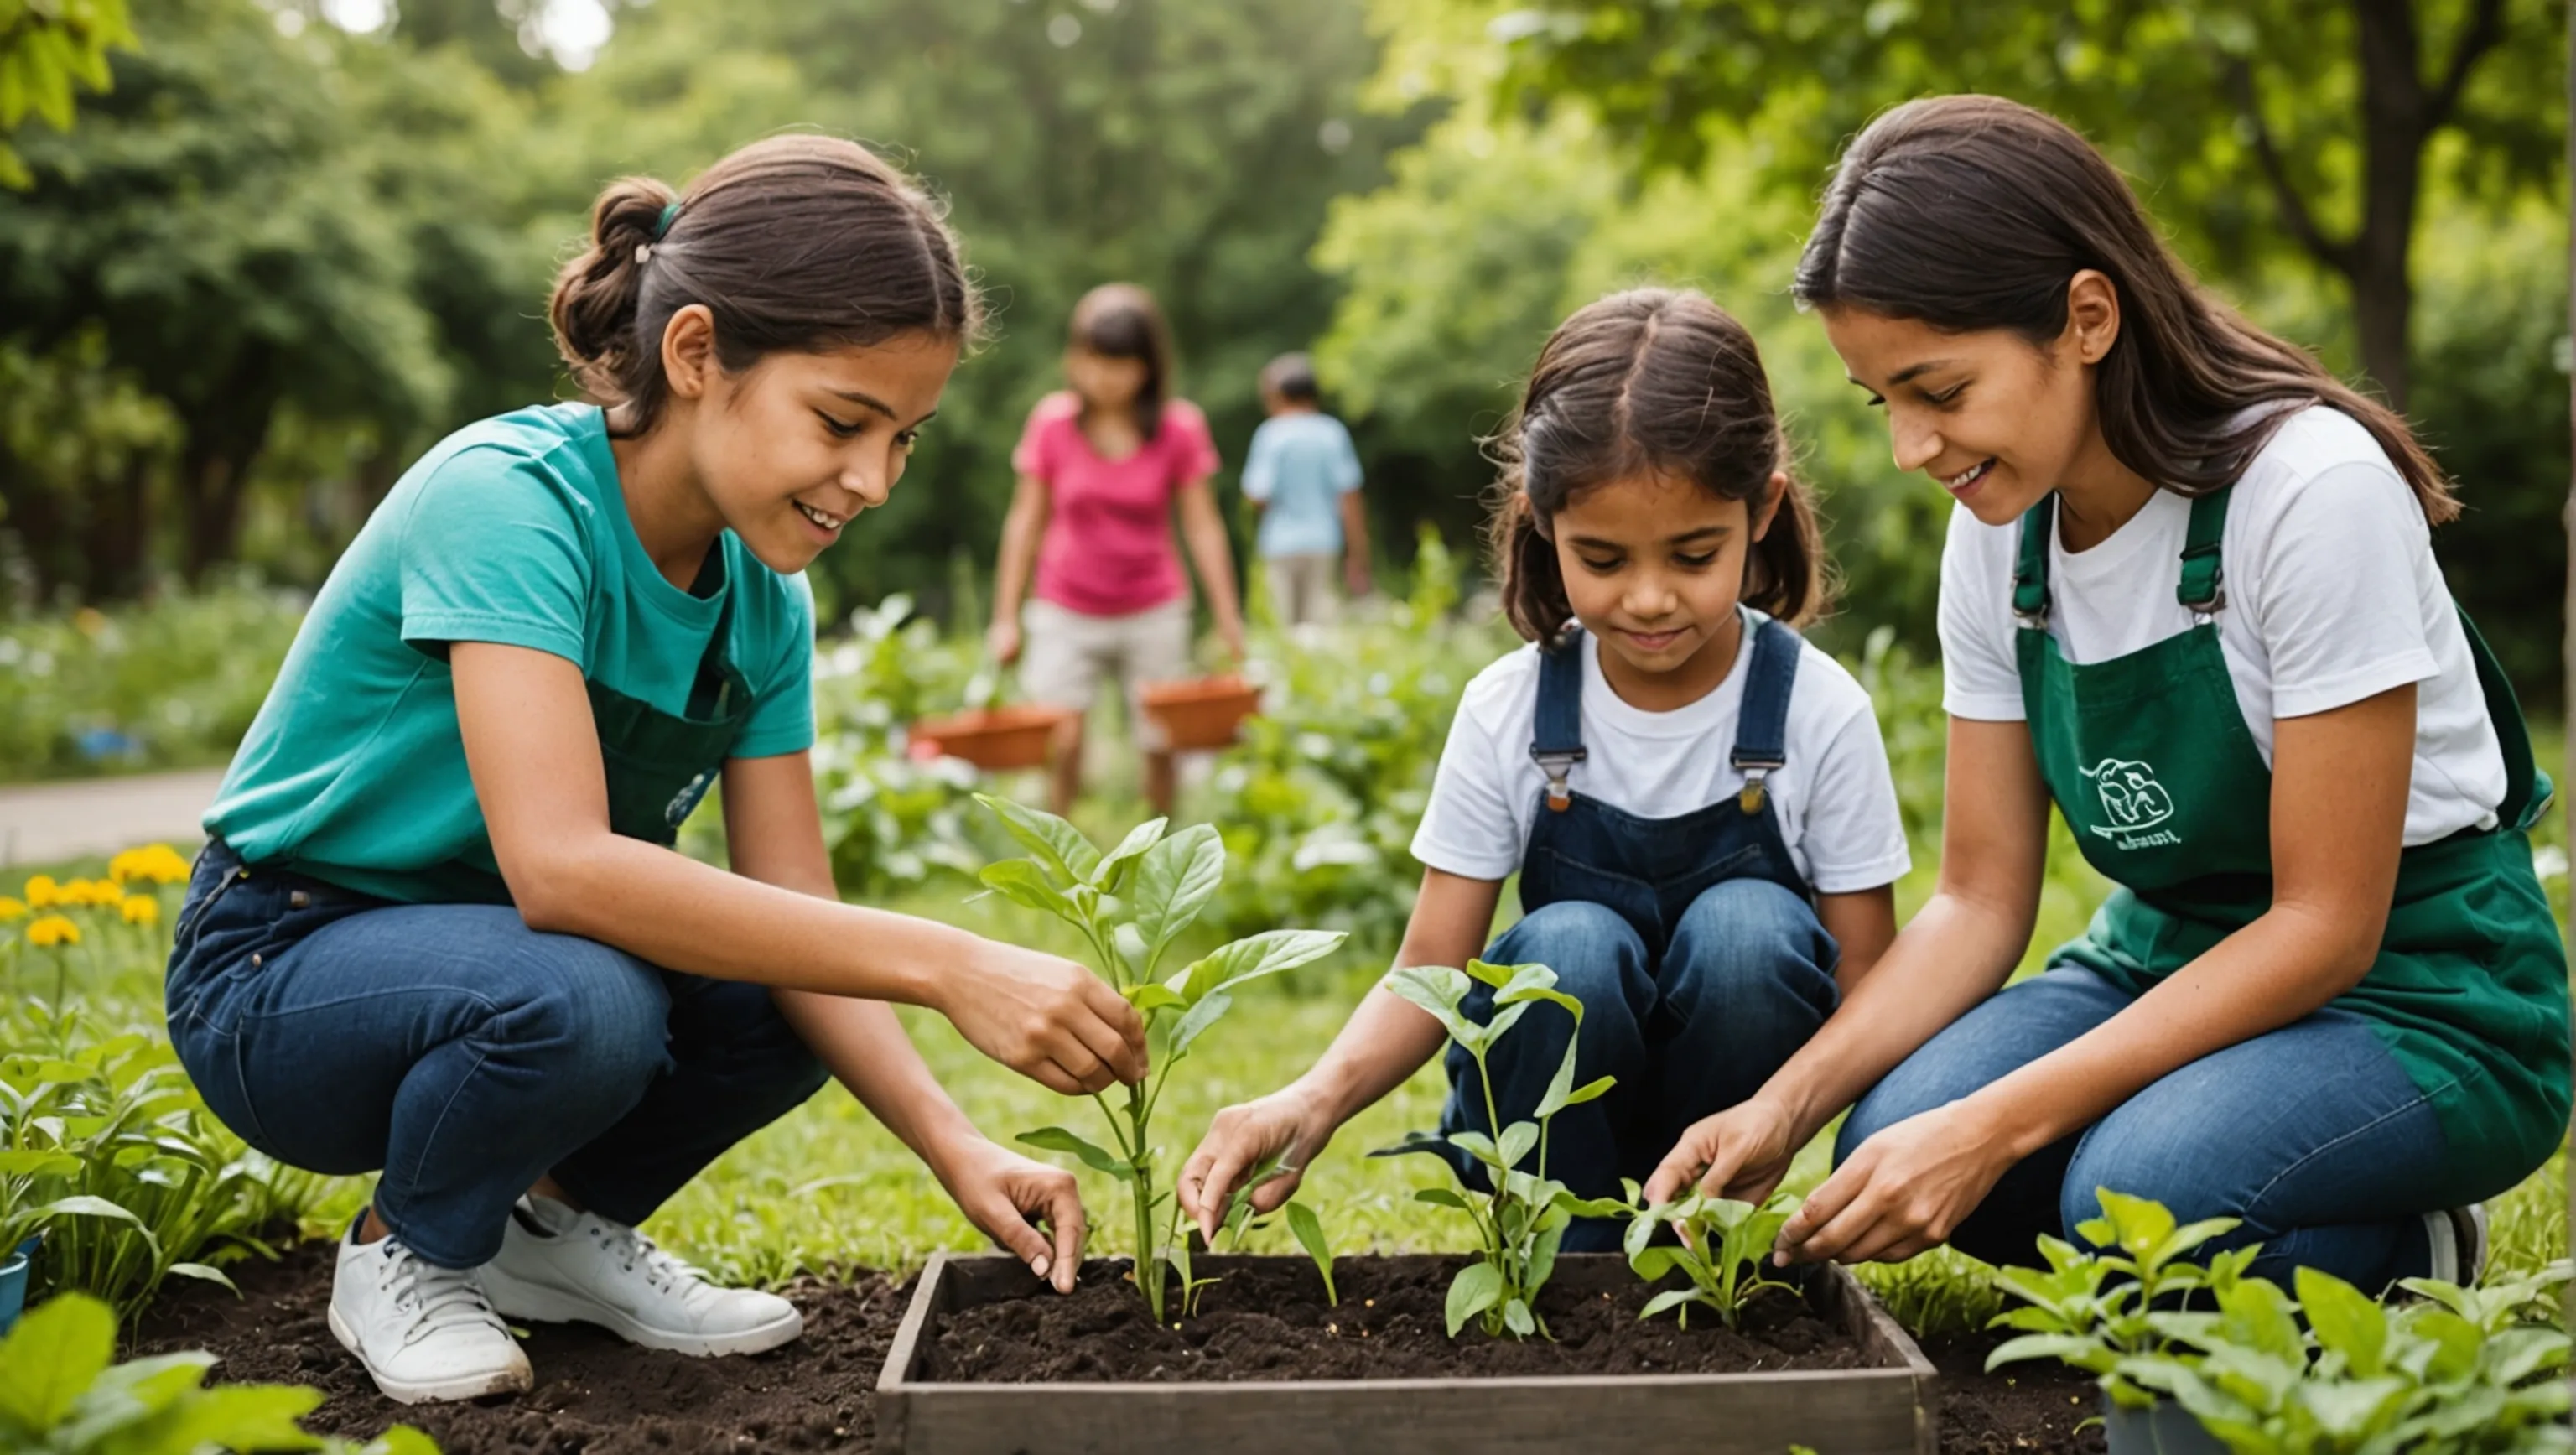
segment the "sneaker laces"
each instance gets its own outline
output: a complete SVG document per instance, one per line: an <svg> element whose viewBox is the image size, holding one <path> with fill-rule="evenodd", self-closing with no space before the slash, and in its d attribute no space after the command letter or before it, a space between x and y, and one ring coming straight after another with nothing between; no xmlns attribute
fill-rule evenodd
<svg viewBox="0 0 2576 1455"><path fill-rule="evenodd" d="M621 1271L632 1273L641 1267L648 1285L660 1290L678 1292L684 1297L711 1290L712 1284L706 1272L658 1246L653 1240L631 1227L594 1217L592 1221L593 1236L620 1262Z"/></svg>
<svg viewBox="0 0 2576 1455"><path fill-rule="evenodd" d="M391 1294L394 1310L409 1316L401 1331L405 1347L440 1332L473 1326L506 1329L484 1296L470 1269L448 1269L429 1263L398 1239L387 1237L380 1273L380 1286Z"/></svg>

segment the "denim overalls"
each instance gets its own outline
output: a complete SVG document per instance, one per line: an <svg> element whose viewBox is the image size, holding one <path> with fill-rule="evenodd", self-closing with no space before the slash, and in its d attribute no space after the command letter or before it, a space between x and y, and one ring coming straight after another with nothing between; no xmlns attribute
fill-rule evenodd
<svg viewBox="0 0 2576 1455"><path fill-rule="evenodd" d="M1579 627L1542 655L1531 755L1548 775L1520 868L1524 917L1485 952L1491 964L1545 963L1584 1008L1576 1081L1616 1076L1608 1095L1557 1114L1548 1141L1548 1173L1583 1197L1616 1196L1621 1176L1644 1180L1691 1123L1744 1100L1813 1035L1836 1006L1838 948L1817 917L1813 892L1788 853L1765 782L1789 761L1785 723L1803 644L1787 626L1747 613L1746 678L1731 761L1747 780L1739 795L1668 818L1642 818L1570 790L1569 771L1588 757L1581 730L1583 654ZM1564 1011L1541 1003L1488 1053L1496 1107L1506 1124L1530 1115L1561 1061L1573 1025ZM1452 1045L1445 1062L1452 1089L1441 1129L1490 1131L1472 1057ZM1562 1244L1569 1252L1615 1249L1619 1222L1578 1220ZM1492 1012L1492 989L1479 984L1465 1005L1480 1023Z"/></svg>

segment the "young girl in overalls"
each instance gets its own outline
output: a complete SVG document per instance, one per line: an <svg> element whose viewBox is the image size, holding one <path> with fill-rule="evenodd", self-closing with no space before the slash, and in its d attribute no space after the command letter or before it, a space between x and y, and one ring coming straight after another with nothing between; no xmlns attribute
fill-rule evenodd
<svg viewBox="0 0 2576 1455"><path fill-rule="evenodd" d="M1503 446L1508 463L1494 533L1507 615L1529 643L1479 674L1464 693L1412 851L1427 868L1398 964L1546 963L1582 1005L1576 1080L1615 1076L1610 1094L1556 1115L1547 1170L1582 1197L1617 1196L1621 1177L1643 1178L1691 1123L1747 1096L1813 1034L1894 935L1892 886L1909 862L1893 787L1869 696L1842 667L1791 629L1819 606L1825 573L1810 505L1793 479L1755 344L1731 317L1697 293L1641 289L1605 298L1570 317L1545 345ZM1289 1087L1221 1113L1179 1179L1182 1206L1210 1228L1246 1169L1277 1152L1302 1170L1343 1123L1409 1077L1446 1039L1433 1017L1380 986L1312 1069ZM1577 1030L1565 1010L1538 1004L1489 1053L1493 1103L1506 1124L1532 1114ZM1490 1130L1473 1058L1452 1047L1443 1131ZM1518 871L1523 918L1486 946L1505 880ZM1620 1225L1601 1218L1568 1229L1567 1249L1613 1248ZM1275 1207L1294 1190L1293 1174L1256 1190L1255 1207ZM1480 1022L1492 1014L1492 990L1477 986L1466 1008Z"/></svg>
<svg viewBox="0 0 2576 1455"><path fill-rule="evenodd" d="M798 1336L798 1311L777 1296L716 1287L634 1229L721 1152L837 1077L927 1162L969 1217L1069 1289L1083 1228L1072 1179L983 1139L931 1077L885 1001L937 1008L978 1048L1062 1092L1099 1089L1144 1067L1136 1016L1079 966L922 921L837 902L810 775L812 604L800 572L859 515L885 502L979 315L953 239L921 192L856 144L794 136L749 146L706 171L683 197L644 178L615 183L595 206L591 245L559 278L550 310L565 360L597 403L528 408L459 430L406 473L328 577L211 810L167 978L167 1016L178 1054L215 1114L256 1148L303 1169L383 1173L340 1249L327 1322L387 1395L406 1402L527 1389L532 1371L503 1320L586 1320L647 1346L700 1355L758 1351ZM730 874L673 852L677 828L720 774Z"/></svg>
<svg viewBox="0 0 2576 1455"><path fill-rule="evenodd" d="M2030 1261L2037 1233L2070 1236L2105 1188L2161 1201L2182 1219L2236 1218L2269 1277L2313 1265L2372 1290L2409 1275L2475 1278L2484 1240L2477 1205L2539 1168L2566 1133L2570 1086L2566 960L2524 833L2549 798L2509 687L2443 584L2428 529L2459 513L2448 484L2398 416L2192 286L2113 167L2055 119L1992 97L1954 97L1900 106L1865 130L1839 168L1796 280L1854 379L1887 408L1898 464L1938 479L1957 499L1940 578L1950 788L1939 887L1865 986L1755 1098L1695 1131L1656 1178L1754 1195L1776 1182L1792 1153L1847 1104L1836 1169L1782 1234L1782 1251L1801 1258L1900 1259L1943 1239L1988 1260ZM2002 988L2028 945L2054 805L2091 865L2118 885L2087 931L2034 978Z"/></svg>

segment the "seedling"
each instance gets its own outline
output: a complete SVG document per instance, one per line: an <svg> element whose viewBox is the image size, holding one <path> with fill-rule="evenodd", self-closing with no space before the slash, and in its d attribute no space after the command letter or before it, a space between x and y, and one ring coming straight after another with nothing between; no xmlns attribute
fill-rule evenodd
<svg viewBox="0 0 2576 1455"><path fill-rule="evenodd" d="M1254 1219L1251 1194L1258 1188L1295 1170L1287 1165L1282 1154L1275 1153L1254 1166L1230 1196L1225 1213L1219 1223L1219 1236L1225 1239L1229 1251L1239 1250L1244 1234L1251 1228L1267 1225ZM1307 1206L1291 1202L1281 1210L1293 1236L1315 1265L1326 1292L1329 1306L1339 1306L1333 1275L1333 1256L1319 1217ZM1195 1313L1197 1294L1215 1279L1189 1281L1184 1313Z"/></svg>
<svg viewBox="0 0 2576 1455"><path fill-rule="evenodd" d="M1167 1279L1177 1277L1186 1307L1203 1281L1192 1278L1189 1245L1177 1235L1180 1210L1158 1165L1150 1125L1165 1084L1202 1035L1231 1008L1237 987L1321 959L1345 938L1337 932L1274 930L1231 942L1164 978L1157 978L1166 954L1216 893L1223 879L1226 852L1214 828L1198 824L1170 834L1163 818L1138 826L1105 855L1069 821L995 797L977 796L1030 855L987 865L979 876L993 893L1051 914L1082 932L1093 967L1146 1019L1152 1070L1144 1083L1126 1088L1124 1106L1114 1108L1105 1094L1094 1094L1117 1150L1102 1147L1061 1126L1047 1126L1017 1138L1034 1147L1067 1153L1127 1185L1133 1222L1137 1284L1158 1324L1166 1320Z"/></svg>
<svg viewBox="0 0 2576 1455"><path fill-rule="evenodd" d="M1416 1199L1467 1213L1476 1231L1480 1257L1459 1271L1446 1296L1447 1329L1453 1339L1469 1318L1479 1318L1488 1335L1547 1333L1534 1305L1553 1269L1565 1229L1575 1216L1607 1216L1631 1210L1628 1203L1611 1199L1584 1200L1545 1175L1548 1129L1556 1112L1598 1098L1615 1083L1609 1076L1575 1088L1576 1039L1569 1039L1565 1057L1531 1118L1503 1128L1499 1137L1464 1130L1443 1138L1420 1132L1371 1156L1430 1153L1452 1167L1447 1148L1463 1150L1486 1168L1491 1191L1479 1193L1469 1185L1419 1190ZM1406 967L1389 976L1388 988L1438 1018L1450 1037L1474 1059L1490 1126L1502 1127L1486 1067L1491 1048L1538 1002L1562 1006L1580 1025L1582 1004L1556 987L1557 975L1546 965L1495 966L1471 960L1464 972L1450 967ZM1481 1026L1460 1009L1475 981L1494 987L1494 1012Z"/></svg>
<svg viewBox="0 0 2576 1455"><path fill-rule="evenodd" d="M2250 1247L2216 1255L2206 1267L2188 1261L2187 1254L2239 1225L2237 1219L2219 1218L2181 1225L2162 1204L2097 1188L2104 1216L2078 1224L2077 1233L2101 1252L2088 1252L2046 1234L2036 1242L2051 1271L2007 1267L1995 1274L1998 1287L2029 1304L1998 1316L1995 1325L2026 1331L1995 1349L1987 1361L1988 1371L2017 1360L2052 1357L2097 1375L2106 1393L2122 1404L2144 1408L2153 1398L2128 1378L2123 1366L2137 1356L2162 1353L2198 1316L2178 1310L2187 1294L2240 1279L2256 1252Z"/></svg>
<svg viewBox="0 0 2576 1455"><path fill-rule="evenodd" d="M1622 1243L1632 1270L1651 1284L1678 1268L1690 1281L1690 1286L1656 1293L1643 1308L1641 1319L1675 1309L1680 1326L1686 1328L1690 1306L1697 1304L1713 1309L1729 1329L1739 1327L1742 1310L1764 1289L1790 1290L1790 1284L1760 1276L1763 1263L1800 1199L1777 1193L1760 1205L1693 1192L1679 1200L1648 1206L1634 1216ZM1684 1240L1679 1246L1651 1244L1656 1229L1670 1225ZM1624 1183L1632 1203L1642 1195L1636 1183Z"/></svg>

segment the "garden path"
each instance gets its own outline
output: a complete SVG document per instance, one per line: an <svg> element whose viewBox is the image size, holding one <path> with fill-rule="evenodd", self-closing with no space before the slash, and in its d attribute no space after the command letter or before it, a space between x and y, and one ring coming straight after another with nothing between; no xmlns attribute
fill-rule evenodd
<svg viewBox="0 0 2576 1455"><path fill-rule="evenodd" d="M184 849L200 840L199 818L214 799L222 774L221 768L28 785L0 785L0 867L51 863L120 851L141 844L166 841Z"/></svg>

